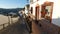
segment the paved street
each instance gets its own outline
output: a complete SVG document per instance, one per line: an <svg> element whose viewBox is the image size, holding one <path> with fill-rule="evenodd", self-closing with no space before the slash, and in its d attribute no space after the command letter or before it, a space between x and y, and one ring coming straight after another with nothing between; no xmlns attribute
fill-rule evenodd
<svg viewBox="0 0 60 34"><path fill-rule="evenodd" d="M41 34L42 29L41 31L40 29L36 23L34 22L32 22L32 33L30 34Z"/></svg>
<svg viewBox="0 0 60 34"><path fill-rule="evenodd" d="M32 22L32 31L34 31L30 34L59 34L58 30L59 31L58 27L59 29L59 27L53 24L46 21L46 20L43 20L39 21L39 22L37 25L35 21Z"/></svg>
<svg viewBox="0 0 60 34"><path fill-rule="evenodd" d="M5 30L0 33L1 34L29 34L28 29L27 31L26 25L23 18L20 18L18 22L19 23L16 23L11 26L10 26Z"/></svg>
<svg viewBox="0 0 60 34"><path fill-rule="evenodd" d="M45 20L40 20L39 22L35 22L33 19L32 24L32 33L30 34L58 34L58 32L59 34L58 29L59 31L58 26L55 25L50 23ZM0 34L29 34L28 28L27 28L25 23L26 23L23 17L20 17L19 21L16 23L12 25L7 28L6 29L6 30L0 32Z"/></svg>

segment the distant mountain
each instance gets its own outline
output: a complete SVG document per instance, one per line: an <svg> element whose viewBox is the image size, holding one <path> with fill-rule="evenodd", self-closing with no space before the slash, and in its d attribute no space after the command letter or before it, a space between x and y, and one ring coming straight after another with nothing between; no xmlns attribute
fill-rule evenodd
<svg viewBox="0 0 60 34"><path fill-rule="evenodd" d="M23 9L24 8L18 8L10 9L6 9L0 8L0 14L6 14L11 12L15 13L19 13L17 12Z"/></svg>
<svg viewBox="0 0 60 34"><path fill-rule="evenodd" d="M0 8L0 13L5 13L14 12L15 13L23 9L24 8L20 8L10 9L6 9Z"/></svg>

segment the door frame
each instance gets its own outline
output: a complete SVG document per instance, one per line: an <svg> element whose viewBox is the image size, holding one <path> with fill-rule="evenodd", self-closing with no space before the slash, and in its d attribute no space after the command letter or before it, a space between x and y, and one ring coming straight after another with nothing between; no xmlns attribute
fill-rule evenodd
<svg viewBox="0 0 60 34"><path fill-rule="evenodd" d="M52 19L53 7L53 2L44 2L43 6L44 4L45 8L47 6L51 6L51 10L50 17L50 23L52 23Z"/></svg>
<svg viewBox="0 0 60 34"><path fill-rule="evenodd" d="M35 8L35 19L38 20L39 20L39 16L40 6L38 3Z"/></svg>

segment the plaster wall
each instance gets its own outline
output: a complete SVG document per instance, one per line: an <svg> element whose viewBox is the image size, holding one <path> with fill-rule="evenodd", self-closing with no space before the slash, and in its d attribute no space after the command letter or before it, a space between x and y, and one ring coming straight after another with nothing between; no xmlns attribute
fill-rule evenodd
<svg viewBox="0 0 60 34"><path fill-rule="evenodd" d="M60 26L60 0L42 0L36 1L34 0L34 3L30 3L30 7L33 7L33 15L35 15L35 10L36 4L39 4L40 5L47 1L55 3L53 4L53 8L52 19L52 23L56 25ZM41 5L40 7L40 12L41 10Z"/></svg>

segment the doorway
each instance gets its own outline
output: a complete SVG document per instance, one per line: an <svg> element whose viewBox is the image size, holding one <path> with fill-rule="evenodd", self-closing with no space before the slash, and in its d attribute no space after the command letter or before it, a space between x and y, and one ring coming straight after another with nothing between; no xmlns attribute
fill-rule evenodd
<svg viewBox="0 0 60 34"><path fill-rule="evenodd" d="M35 19L38 20L39 18L39 6L36 6L35 9Z"/></svg>
<svg viewBox="0 0 60 34"><path fill-rule="evenodd" d="M49 20L51 24L52 20L52 16L53 6L53 2L46 2L43 4L42 5L41 17L42 17L48 20L48 22Z"/></svg>

